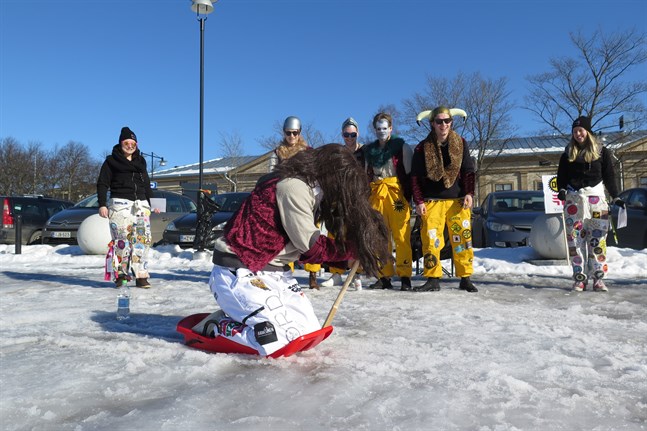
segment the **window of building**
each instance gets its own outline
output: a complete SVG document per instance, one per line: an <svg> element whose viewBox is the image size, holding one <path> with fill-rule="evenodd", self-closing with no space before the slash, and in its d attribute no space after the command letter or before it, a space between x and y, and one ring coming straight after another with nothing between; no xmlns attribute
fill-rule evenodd
<svg viewBox="0 0 647 431"><path fill-rule="evenodd" d="M534 190L543 190L543 182L541 181L534 181Z"/></svg>
<svg viewBox="0 0 647 431"><path fill-rule="evenodd" d="M639 186L642 187L647 187L647 177L640 177L639 182Z"/></svg>
<svg viewBox="0 0 647 431"><path fill-rule="evenodd" d="M512 190L512 184L495 184L495 191L503 191Z"/></svg>

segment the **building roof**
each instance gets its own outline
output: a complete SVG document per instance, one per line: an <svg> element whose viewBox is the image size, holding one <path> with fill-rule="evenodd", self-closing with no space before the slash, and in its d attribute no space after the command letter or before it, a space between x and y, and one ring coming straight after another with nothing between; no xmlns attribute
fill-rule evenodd
<svg viewBox="0 0 647 431"><path fill-rule="evenodd" d="M262 156L258 155L256 156L248 156L226 157L208 160L203 162L203 175L214 174L223 174L228 172L235 168L239 167L259 158ZM196 176L199 172L199 163L195 163L187 165L179 166L168 169L155 171L155 178L164 178L171 177L175 178L185 176Z"/></svg>
<svg viewBox="0 0 647 431"><path fill-rule="evenodd" d="M494 156L492 155L507 156L518 155L526 153L557 154L563 152L570 139L570 135L558 135L554 136L544 136L521 138L513 138L506 140L495 141L491 148L486 151L485 156ZM642 131L604 133L595 137L611 150L617 150L622 148L639 140L647 138L647 130L640 130ZM475 147L471 145L473 152Z"/></svg>

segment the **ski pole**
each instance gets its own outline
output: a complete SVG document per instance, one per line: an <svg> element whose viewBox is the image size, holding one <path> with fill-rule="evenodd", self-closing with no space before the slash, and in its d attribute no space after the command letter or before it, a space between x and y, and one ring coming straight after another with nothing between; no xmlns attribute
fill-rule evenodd
<svg viewBox="0 0 647 431"><path fill-rule="evenodd" d="M330 326L332 321L341 302L344 296L346 291L350 284L359 266L359 260L356 260L353 264L349 273L329 313L322 327L323 328Z"/></svg>

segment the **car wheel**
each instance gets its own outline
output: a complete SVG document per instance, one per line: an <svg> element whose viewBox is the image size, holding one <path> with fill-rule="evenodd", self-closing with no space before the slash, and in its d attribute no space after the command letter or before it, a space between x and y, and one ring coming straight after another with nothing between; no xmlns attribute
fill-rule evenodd
<svg viewBox="0 0 647 431"><path fill-rule="evenodd" d="M40 244L41 242L42 231L38 230L34 232L33 232L27 244L29 245L33 245Z"/></svg>

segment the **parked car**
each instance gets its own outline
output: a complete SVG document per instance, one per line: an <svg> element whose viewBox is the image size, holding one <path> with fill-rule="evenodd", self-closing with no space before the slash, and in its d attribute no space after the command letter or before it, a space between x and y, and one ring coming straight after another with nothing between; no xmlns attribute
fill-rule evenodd
<svg viewBox="0 0 647 431"><path fill-rule="evenodd" d="M43 226L48 219L56 213L74 205L74 203L70 201L39 196L0 196L0 201L3 205L2 220L2 230L0 230L0 244L15 244L16 234L15 227L17 214L21 216L22 225L21 232L22 236L21 241L22 244L31 244L40 243Z"/></svg>
<svg viewBox="0 0 647 431"><path fill-rule="evenodd" d="M206 245L210 249L218 237L222 235L222 232L226 223L231 217L236 210L238 210L243 202L250 194L249 192L234 192L215 195L213 199L220 209L212 215L210 223L211 229ZM168 224L163 234L163 243L176 244L183 248L192 248L195 237L197 222L197 212L193 212L180 217Z"/></svg>
<svg viewBox="0 0 647 431"><path fill-rule="evenodd" d="M42 239L42 244L64 244L77 245L77 229L87 217L98 213L98 196L94 194L71 207L52 216L46 223L43 230ZM161 240L164 229L169 222L182 215L196 209L196 204L188 197L175 192L158 190L153 190L153 199L165 199L165 212L151 213L151 229L153 245Z"/></svg>
<svg viewBox="0 0 647 431"><path fill-rule="evenodd" d="M607 245L626 248L641 249L647 248L647 188L642 187L624 190L619 196L625 203L627 214L627 226L616 230L617 242L615 240L613 231L609 232L607 238ZM614 226L617 226L619 208L613 204L610 209Z"/></svg>
<svg viewBox="0 0 647 431"><path fill-rule="evenodd" d="M481 206L473 209L472 231L473 241L473 246L477 248L492 247L514 247L528 245L528 239L533 222L537 217L545 212L543 191L536 191L518 190L516 191L500 191L489 193L484 200Z"/></svg>

